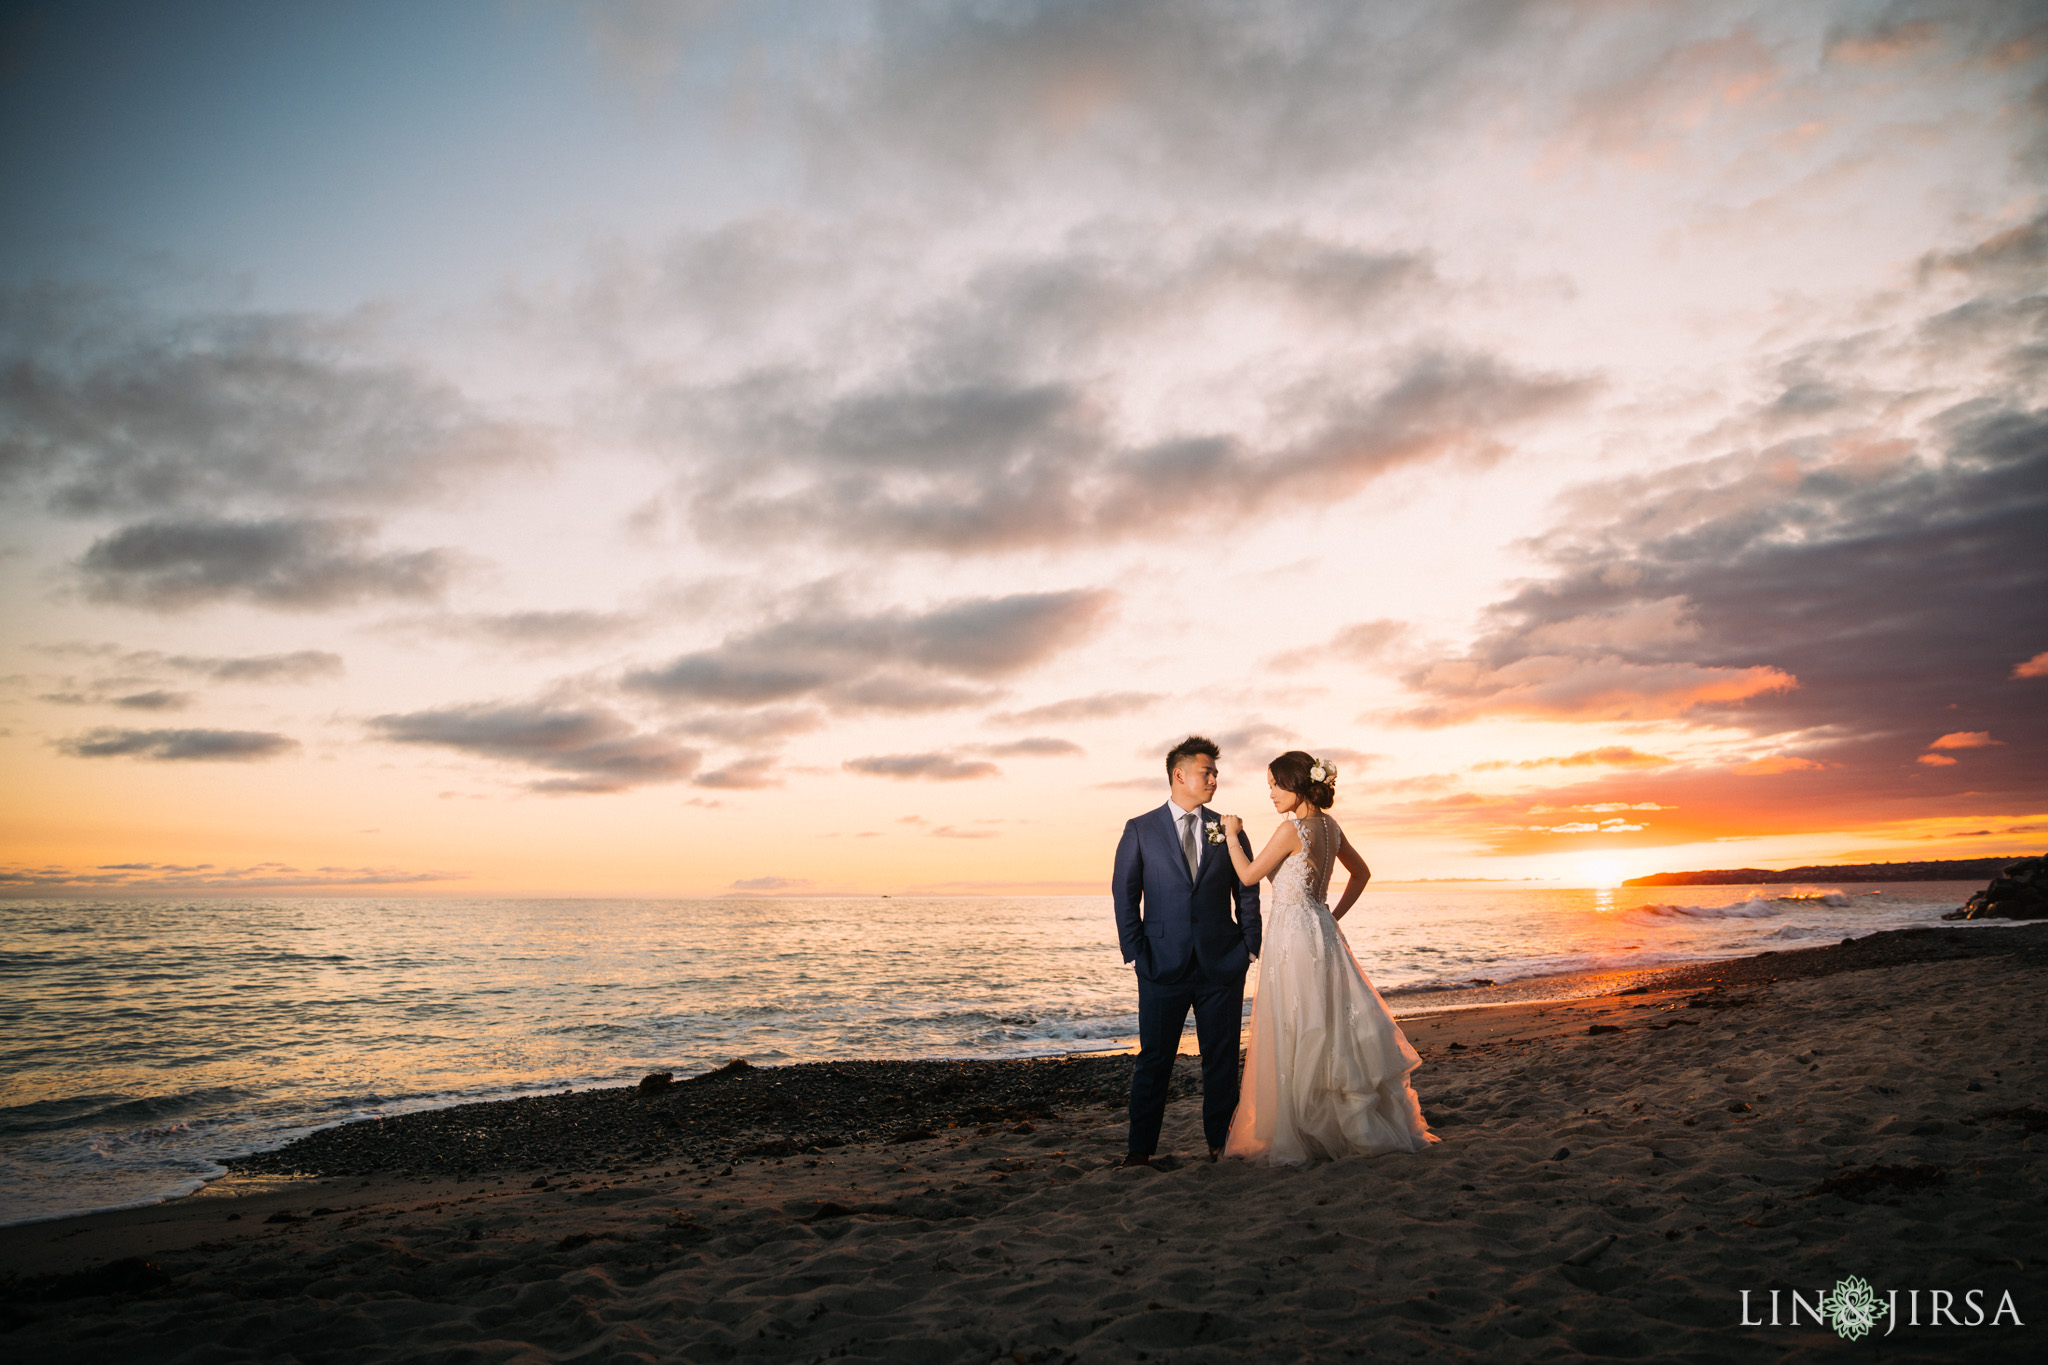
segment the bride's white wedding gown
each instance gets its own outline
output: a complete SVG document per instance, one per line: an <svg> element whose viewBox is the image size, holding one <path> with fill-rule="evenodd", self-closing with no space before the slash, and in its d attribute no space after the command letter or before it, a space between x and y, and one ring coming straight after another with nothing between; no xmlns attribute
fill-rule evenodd
<svg viewBox="0 0 2048 1365"><path fill-rule="evenodd" d="M1307 817L1291 816L1303 846L1273 872L1240 1095L1224 1153L1282 1165L1348 1155L1419 1151L1439 1139L1429 1132L1408 1077L1420 1060L1358 964L1326 904L1340 836L1326 814Z"/></svg>

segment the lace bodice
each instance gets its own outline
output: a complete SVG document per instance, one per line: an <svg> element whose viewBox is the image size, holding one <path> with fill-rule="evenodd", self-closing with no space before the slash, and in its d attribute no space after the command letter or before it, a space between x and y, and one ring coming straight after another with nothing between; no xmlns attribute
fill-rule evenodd
<svg viewBox="0 0 2048 1365"><path fill-rule="evenodd" d="M1309 817L1290 815L1302 845L1301 852L1288 855L1273 877L1276 895L1284 890L1297 891L1305 902L1326 905L1330 883L1342 837L1326 813L1319 812Z"/></svg>

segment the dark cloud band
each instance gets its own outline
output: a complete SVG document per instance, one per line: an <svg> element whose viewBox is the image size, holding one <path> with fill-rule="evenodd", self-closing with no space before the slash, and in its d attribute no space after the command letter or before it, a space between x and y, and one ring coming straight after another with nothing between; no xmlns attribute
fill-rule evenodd
<svg viewBox="0 0 2048 1365"><path fill-rule="evenodd" d="M301 748L298 741L284 735L266 732L205 729L136 730L102 727L60 742L60 749L71 756L84 758L137 757L157 761L252 761L278 757Z"/></svg>
<svg viewBox="0 0 2048 1365"><path fill-rule="evenodd" d="M945 753L929 752L870 756L847 760L842 766L849 772L901 781L959 781L983 779L998 776L1001 770L994 763Z"/></svg>
<svg viewBox="0 0 2048 1365"><path fill-rule="evenodd" d="M479 704L376 717L369 723L374 734L397 743L434 746L564 774L531 782L531 790L560 794L599 794L623 791L638 786L687 780L701 767L701 753L660 736L637 731L624 719L600 707L553 707L537 704Z"/></svg>
<svg viewBox="0 0 2048 1365"><path fill-rule="evenodd" d="M230 520L195 518L149 521L129 526L92 544L77 567L93 600L172 611L235 599L277 609L325 609L378 599L424 599L438 596L452 574L455 559L445 551L380 552L366 547L367 529L359 523L321 519Z"/></svg>
<svg viewBox="0 0 2048 1365"><path fill-rule="evenodd" d="M743 708L810 698L839 708L908 711L943 710L987 699L987 689L971 685L1010 676L1046 659L1090 634L1107 615L1114 598L1101 590L1074 590L955 601L924 611L853 612L831 603L813 604L773 624L731 637L714 649L684 655L663 666L629 673L622 682L626 688L673 701Z"/></svg>

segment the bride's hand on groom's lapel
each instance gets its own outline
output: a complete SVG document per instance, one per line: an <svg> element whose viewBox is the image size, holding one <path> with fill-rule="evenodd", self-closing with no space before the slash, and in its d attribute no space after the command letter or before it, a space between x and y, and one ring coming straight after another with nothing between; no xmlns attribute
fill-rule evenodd
<svg viewBox="0 0 2048 1365"><path fill-rule="evenodd" d="M1222 828L1226 838L1234 840L1238 837L1242 829L1242 821L1240 817L1233 815L1224 815L1220 817Z"/></svg>

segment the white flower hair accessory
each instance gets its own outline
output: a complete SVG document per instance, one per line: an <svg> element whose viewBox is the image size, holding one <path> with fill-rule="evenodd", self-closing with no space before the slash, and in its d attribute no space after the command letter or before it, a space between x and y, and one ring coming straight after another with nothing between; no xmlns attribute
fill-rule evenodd
<svg viewBox="0 0 2048 1365"><path fill-rule="evenodd" d="M1208 821L1205 826L1205 831L1208 842L1215 844L1221 844L1225 842L1225 836L1219 821Z"/></svg>
<svg viewBox="0 0 2048 1365"><path fill-rule="evenodd" d="M1312 762L1310 770L1310 776L1313 781L1334 785L1338 775L1338 769L1334 764L1319 759Z"/></svg>

